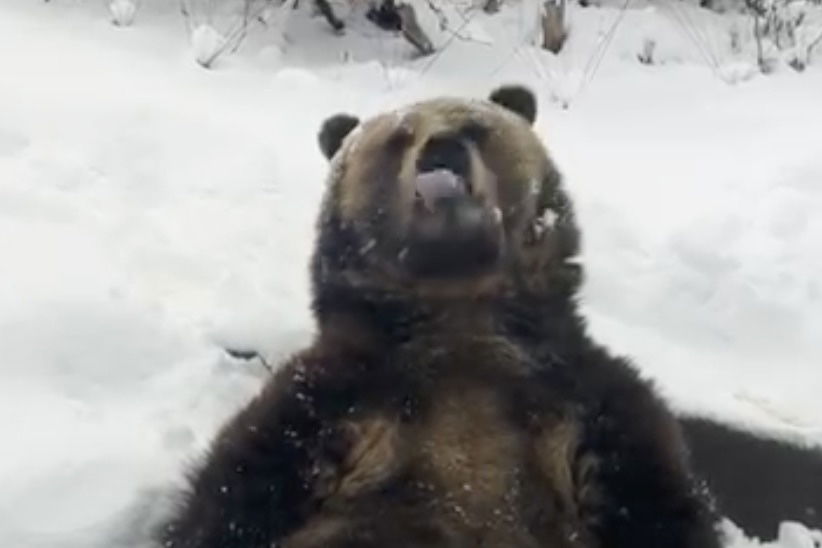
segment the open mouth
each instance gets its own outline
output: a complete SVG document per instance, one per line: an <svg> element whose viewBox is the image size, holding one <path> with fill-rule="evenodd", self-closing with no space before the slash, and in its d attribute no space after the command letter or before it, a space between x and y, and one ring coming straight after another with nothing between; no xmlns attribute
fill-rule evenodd
<svg viewBox="0 0 822 548"><path fill-rule="evenodd" d="M449 202L454 202L471 195L470 174L470 158L468 150L464 142L460 138L449 136L433 137L424 147L417 162L417 176L415 180L415 193L417 202L427 211L432 211L441 204Z"/></svg>
<svg viewBox="0 0 822 548"><path fill-rule="evenodd" d="M433 211L439 202L465 197L470 194L468 183L465 178L447 169L441 168L430 171L419 173L415 180L416 201L429 211Z"/></svg>
<svg viewBox="0 0 822 548"><path fill-rule="evenodd" d="M405 268L416 276L443 278L472 276L495 268L500 257L504 235L496 211L481 195L483 189L474 187L481 184L480 171L474 172L471 167L476 164L481 169L479 161L472 164L472 150L462 137L450 135L436 135L425 143L416 161L414 214L411 219L401 258Z"/></svg>

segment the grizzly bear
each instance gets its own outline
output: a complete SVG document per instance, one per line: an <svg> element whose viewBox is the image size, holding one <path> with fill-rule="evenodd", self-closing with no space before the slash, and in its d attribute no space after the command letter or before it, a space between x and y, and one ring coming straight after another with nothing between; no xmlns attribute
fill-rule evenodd
<svg viewBox="0 0 822 548"><path fill-rule="evenodd" d="M318 236L311 264L313 307L318 328L313 344L281 366L259 394L223 428L191 479L178 508L156 535L161 546L174 548L467 547L524 548L716 548L720 545L713 508L692 475L678 424L654 391L625 360L614 357L590 339L575 304L582 273L577 257L581 238L557 168L532 128L538 105L531 91L518 85L497 88L486 101L439 96L363 122L345 113L328 118L318 134L319 146L332 165L317 227Z"/></svg>

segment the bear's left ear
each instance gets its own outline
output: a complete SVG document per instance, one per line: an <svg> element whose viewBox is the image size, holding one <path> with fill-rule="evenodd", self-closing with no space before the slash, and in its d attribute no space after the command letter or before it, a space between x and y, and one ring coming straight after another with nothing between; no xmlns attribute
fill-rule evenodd
<svg viewBox="0 0 822 548"><path fill-rule="evenodd" d="M495 103L523 117L529 124L533 124L536 118L537 110L537 104L536 99L532 91L525 87L520 85L510 85L499 87L491 93L489 98L491 102Z"/></svg>
<svg viewBox="0 0 822 548"><path fill-rule="evenodd" d="M326 159L330 160L339 149L345 137L360 123L357 117L346 114L337 114L324 121L318 135L318 143L321 150Z"/></svg>

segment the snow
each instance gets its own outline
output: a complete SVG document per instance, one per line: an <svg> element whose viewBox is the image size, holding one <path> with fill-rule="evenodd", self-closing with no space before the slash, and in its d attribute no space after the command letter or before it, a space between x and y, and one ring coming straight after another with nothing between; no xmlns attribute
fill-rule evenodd
<svg viewBox="0 0 822 548"><path fill-rule="evenodd" d="M221 422L253 394L267 374L263 364L232 359L221 348L257 349L273 364L308 341L313 329L308 308L307 265L327 165L315 142L323 118L343 111L365 116L438 93L483 96L498 82L530 83L540 94L538 127L564 173L584 230L585 309L596 337L634 359L680 410L713 416L801 443L822 445L821 369L822 297L822 159L818 151L822 73L818 61L800 75L784 67L765 78L756 72L748 32L738 20L675 3L638 6L624 14L611 7L570 10L571 39L559 58L521 44L534 41L528 2L489 18L481 14L440 55L412 60L412 47L340 10L350 23L345 37L333 36L325 22L301 11L268 13L268 29L252 28L241 50L220 56L208 71L194 61L210 48L208 34L189 36L174 2L145 1L128 28L113 25L100 2L5 0L0 10L0 356L0 486L0 545L23 548L137 546L188 462L199 454ZM736 530L733 547L805 548L814 536L799 524L783 524L776 541L761 543ZM229 35L228 27L215 20L210 37ZM729 29L737 26L740 45L732 47ZM651 51L653 64L641 64L636 56Z"/></svg>
<svg viewBox="0 0 822 548"><path fill-rule="evenodd" d="M800 523L788 521L782 522L779 527L774 541L762 542L746 538L743 532L731 522L725 521L723 529L729 539L729 543L735 548L817 548L822 542L822 532L809 529Z"/></svg>

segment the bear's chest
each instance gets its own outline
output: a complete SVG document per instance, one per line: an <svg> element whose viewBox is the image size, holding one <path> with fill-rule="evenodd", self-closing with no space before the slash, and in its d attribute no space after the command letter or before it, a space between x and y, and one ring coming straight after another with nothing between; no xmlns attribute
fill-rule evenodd
<svg viewBox="0 0 822 548"><path fill-rule="evenodd" d="M407 445L414 477L423 479L430 490L427 496L428 503L444 519L483 537L490 531L521 539L507 543L513 546L529 545L521 541L542 529L534 520L553 519L570 509L568 496L573 489L571 482L573 421L569 421L557 410L555 401L546 401L542 390L527 379L499 379L492 383L457 375L432 385L420 414L412 420L408 432L411 442Z"/></svg>
<svg viewBox="0 0 822 548"><path fill-rule="evenodd" d="M413 429L415 461L423 476L430 478L442 497L441 503L446 511L458 514L469 519L510 513L508 506L517 499L520 486L520 478L527 451L527 438L511 421L507 411L507 394L497 392L489 387L465 382L452 382L438 387L432 392L424 413L416 421Z"/></svg>
<svg viewBox="0 0 822 548"><path fill-rule="evenodd" d="M432 343L424 357L413 359L417 369L410 373L416 378L416 404L408 422L410 462L414 469L413 477L423 478L431 491L429 499L437 511L473 529L520 527L522 502L535 494L533 482L535 434L529 426L532 421L539 423L550 410L553 403L542 397L540 388L529 373L530 364L517 348L507 343L497 345L494 341L482 340L472 345L466 343L443 345Z"/></svg>
<svg viewBox="0 0 822 548"><path fill-rule="evenodd" d="M514 346L489 344L471 347L464 345L429 347L427 353L386 356L380 375L369 380L387 389L367 407L347 420L353 441L339 486L344 509L352 498L382 509L393 508L435 516L434 521L462 538L497 539L489 545L526 547L541 545L535 539L545 540L541 531L557 531L557 525L545 527L545 520L553 521L569 509L571 455L573 451L573 426L562 413L563 403L550 387L537 380Z"/></svg>

